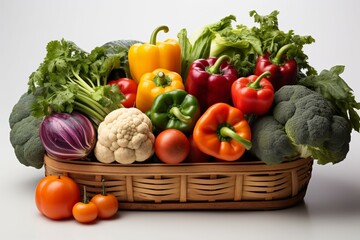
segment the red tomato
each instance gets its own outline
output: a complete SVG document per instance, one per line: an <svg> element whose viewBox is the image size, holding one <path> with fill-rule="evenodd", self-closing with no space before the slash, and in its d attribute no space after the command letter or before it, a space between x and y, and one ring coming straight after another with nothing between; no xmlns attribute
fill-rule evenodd
<svg viewBox="0 0 360 240"><path fill-rule="evenodd" d="M205 162L209 162L210 160L210 156L202 152L197 146L194 140L193 139L193 135L190 135L188 138L190 145L190 151L187 157L186 162L196 163Z"/></svg>
<svg viewBox="0 0 360 240"><path fill-rule="evenodd" d="M98 210L98 217L102 219L107 219L112 217L117 213L118 209L118 199L112 194L110 194L106 193L104 183L104 179L102 182L102 193L96 195L92 197L91 202L92 202L97 206Z"/></svg>
<svg viewBox="0 0 360 240"><path fill-rule="evenodd" d="M55 220L64 219L72 217L72 209L75 204L80 201L80 191L78 186L75 181L68 177L64 176L46 176L39 182L36 188L35 193L35 197L36 205L38 209L41 213L47 217Z"/></svg>
<svg viewBox="0 0 360 240"><path fill-rule="evenodd" d="M135 107L136 97L138 84L133 80L128 78L118 78L120 79L110 81L108 84L110 85L114 85L114 84L118 85L120 92L124 93L125 99L121 101L121 103L125 108Z"/></svg>
<svg viewBox="0 0 360 240"><path fill-rule="evenodd" d="M180 162L184 161L189 153L190 149L190 145L186 135L182 132L176 129L166 129L161 132L155 139L155 153L160 160L165 163L174 164L180 163Z"/></svg>

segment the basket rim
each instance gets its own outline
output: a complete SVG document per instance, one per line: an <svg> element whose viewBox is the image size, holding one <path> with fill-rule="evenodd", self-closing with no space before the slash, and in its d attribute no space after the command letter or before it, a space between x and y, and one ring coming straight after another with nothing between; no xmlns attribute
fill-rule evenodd
<svg viewBox="0 0 360 240"><path fill-rule="evenodd" d="M168 175L193 174L205 174L214 173L218 174L225 173L223 174L243 172L258 174L270 172L274 173L278 172L289 171L303 166L312 163L313 159L311 158L300 158L295 160L274 165L268 165L259 160L249 161L225 162L192 163L169 164L161 163L150 163L128 164L110 163L110 164L98 162L91 162L76 160L56 160L44 154L44 160L45 164L50 166L55 169L62 172L74 172L91 175L95 174L108 175L139 175L164 174Z"/></svg>

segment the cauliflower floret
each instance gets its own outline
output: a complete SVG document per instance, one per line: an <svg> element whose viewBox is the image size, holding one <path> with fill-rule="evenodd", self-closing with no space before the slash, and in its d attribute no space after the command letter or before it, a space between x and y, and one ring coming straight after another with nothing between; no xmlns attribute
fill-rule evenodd
<svg viewBox="0 0 360 240"><path fill-rule="evenodd" d="M104 121L98 126L98 140L94 150L95 155L98 161L105 163L111 163L115 161L124 164L130 164L136 161L141 162L151 157L154 152L154 142L155 138L152 132L152 124L149 118L137 108L120 108L113 111L105 117Z"/></svg>

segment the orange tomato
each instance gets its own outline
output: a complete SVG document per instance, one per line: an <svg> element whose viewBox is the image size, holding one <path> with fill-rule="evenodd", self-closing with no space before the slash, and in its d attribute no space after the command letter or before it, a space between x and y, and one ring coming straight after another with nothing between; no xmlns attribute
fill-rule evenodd
<svg viewBox="0 0 360 240"><path fill-rule="evenodd" d="M64 176L47 176L41 179L36 188L35 193L35 199L36 205L38 209L42 214L51 219L57 220L62 219L66 219L72 217L72 209L75 204L80 201L80 191L78 186L75 181L68 177Z"/></svg>
<svg viewBox="0 0 360 240"><path fill-rule="evenodd" d="M81 223L88 223L92 222L97 219L98 214L98 210L96 205L92 202L86 202L88 203L81 202L79 202L75 204L72 210L72 213L75 219L76 220Z"/></svg>
<svg viewBox="0 0 360 240"><path fill-rule="evenodd" d="M75 219L76 220L81 223L90 223L97 219L98 213L98 209L96 205L92 202L89 202L87 198L86 189L85 185L84 188L84 196L83 202L78 202L73 206L72 210L72 214Z"/></svg>
<svg viewBox="0 0 360 240"><path fill-rule="evenodd" d="M92 202L97 206L98 210L98 217L102 219L107 219L112 217L117 213L118 209L118 200L115 196L111 194L107 194L105 191L104 181L103 179L102 186L102 193L96 195L92 197L91 202Z"/></svg>

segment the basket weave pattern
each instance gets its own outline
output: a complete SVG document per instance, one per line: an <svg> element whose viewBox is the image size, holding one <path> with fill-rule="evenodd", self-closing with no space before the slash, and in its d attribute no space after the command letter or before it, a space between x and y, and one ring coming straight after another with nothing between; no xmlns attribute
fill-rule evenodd
<svg viewBox="0 0 360 240"><path fill-rule="evenodd" d="M126 165L76 161L58 161L45 156L45 175L52 175L64 174L72 178L81 186L86 186L90 197L101 192L102 179L104 179L106 191L113 194L119 199L119 208L132 209L203 209L214 208L225 209L282 208L302 200L311 176L313 159L300 159L295 161L274 166L268 166L259 161L246 162L206 163L170 165L164 164L138 164Z"/></svg>

